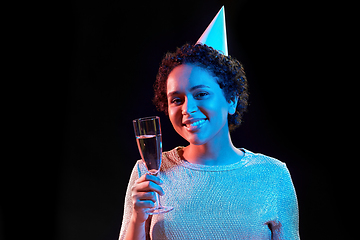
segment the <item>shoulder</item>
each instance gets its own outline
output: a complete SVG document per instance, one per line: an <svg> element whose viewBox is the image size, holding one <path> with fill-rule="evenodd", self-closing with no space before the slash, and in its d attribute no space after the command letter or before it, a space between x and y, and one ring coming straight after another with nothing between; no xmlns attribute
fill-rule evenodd
<svg viewBox="0 0 360 240"><path fill-rule="evenodd" d="M178 150L179 150L183 147L177 147L173 149L172 150L163 152L162 155L162 160L161 167L160 171L165 171L174 167L180 164L181 162L181 158L179 155Z"/></svg>
<svg viewBox="0 0 360 240"><path fill-rule="evenodd" d="M266 176L271 179L278 184L282 185L284 187L289 187L293 188L292 180L291 175L285 163L275 158L259 153L254 153L248 150L244 149L245 153L245 167L248 167L249 171L252 172L260 173Z"/></svg>
<svg viewBox="0 0 360 240"><path fill-rule="evenodd" d="M162 154L163 161L165 158L165 161L173 161L177 162L181 159L179 155L178 151L182 149L184 147L177 147L169 151L164 151Z"/></svg>
<svg viewBox="0 0 360 240"><path fill-rule="evenodd" d="M271 171L278 170L276 171L286 172L288 171L285 163L275 158L259 153L254 153L246 149L241 149L245 152L245 156L243 160L245 161L245 166L248 167L256 167L268 170L273 170Z"/></svg>
<svg viewBox="0 0 360 240"><path fill-rule="evenodd" d="M161 164L160 171L164 172L173 167L180 164L181 162L181 158L179 155L178 150L179 150L183 147L177 147L169 151L164 151L162 154L162 159ZM139 177L147 172L147 171L146 167L144 163L141 159L137 161L134 167L133 172L137 173L139 176Z"/></svg>

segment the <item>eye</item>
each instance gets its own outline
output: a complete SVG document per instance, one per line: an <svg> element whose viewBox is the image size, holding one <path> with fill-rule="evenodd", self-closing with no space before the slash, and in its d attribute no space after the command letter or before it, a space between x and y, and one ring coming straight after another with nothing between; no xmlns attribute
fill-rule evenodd
<svg viewBox="0 0 360 240"><path fill-rule="evenodd" d="M198 92L200 93L196 93L194 97L197 99L202 99L206 98L209 94L208 92Z"/></svg>
<svg viewBox="0 0 360 240"><path fill-rule="evenodd" d="M173 98L170 100L171 105L172 104L178 105L181 104L181 99L177 97Z"/></svg>

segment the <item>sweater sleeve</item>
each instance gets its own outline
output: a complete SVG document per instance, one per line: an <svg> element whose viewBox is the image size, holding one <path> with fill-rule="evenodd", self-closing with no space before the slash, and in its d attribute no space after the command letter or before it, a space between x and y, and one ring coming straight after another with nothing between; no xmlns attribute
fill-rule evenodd
<svg viewBox="0 0 360 240"><path fill-rule="evenodd" d="M299 232L299 219L298 204L295 189L292 182L290 174L285 164L284 163L283 169L279 175L279 180L277 190L278 190L277 197L277 212L278 220L269 228L272 228L273 239L277 240L287 239L296 240L300 239Z"/></svg>
<svg viewBox="0 0 360 240"><path fill-rule="evenodd" d="M133 169L128 183L124 204L124 209L122 223L120 232L119 236L119 240L123 240L125 238L126 232L127 229L131 218L133 209L132 204L131 193L131 189L135 182L142 175L141 166L141 165L138 160Z"/></svg>

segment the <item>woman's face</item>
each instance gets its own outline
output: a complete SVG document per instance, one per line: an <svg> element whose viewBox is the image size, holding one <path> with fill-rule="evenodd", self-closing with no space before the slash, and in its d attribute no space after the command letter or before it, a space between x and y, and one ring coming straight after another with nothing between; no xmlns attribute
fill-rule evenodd
<svg viewBox="0 0 360 240"><path fill-rule="evenodd" d="M175 130L180 135L190 143L196 145L201 145L206 143L210 140L216 139L220 140L224 137L228 137L229 130L228 127L228 113L233 114L237 104L231 101L227 102L222 90L216 80L216 78L203 68L189 64L183 64L174 68L169 75L167 81L167 88L168 110L170 120Z"/></svg>

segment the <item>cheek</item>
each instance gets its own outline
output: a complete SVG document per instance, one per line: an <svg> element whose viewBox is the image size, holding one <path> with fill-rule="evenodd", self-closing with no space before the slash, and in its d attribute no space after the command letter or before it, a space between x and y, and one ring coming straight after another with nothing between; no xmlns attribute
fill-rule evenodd
<svg viewBox="0 0 360 240"><path fill-rule="evenodd" d="M217 99L219 98L212 100L214 101L207 102L206 107L204 104L203 109L202 107L204 113L206 113L207 117L211 120L217 121L221 122L227 119L228 111L228 109L226 103L222 100L224 99Z"/></svg>
<svg viewBox="0 0 360 240"><path fill-rule="evenodd" d="M169 118L172 124L175 129L178 127L181 127L182 121L182 116L181 112L178 108L170 107L168 109Z"/></svg>

